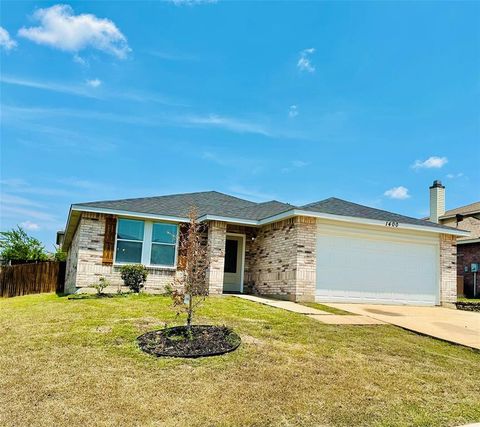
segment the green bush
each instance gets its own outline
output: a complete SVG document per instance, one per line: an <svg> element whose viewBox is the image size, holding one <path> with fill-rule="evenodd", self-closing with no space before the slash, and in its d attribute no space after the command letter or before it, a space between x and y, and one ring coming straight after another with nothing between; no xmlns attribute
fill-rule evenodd
<svg viewBox="0 0 480 427"><path fill-rule="evenodd" d="M90 286L95 289L96 289L97 293L97 295L102 295L105 288L106 288L111 285L110 284L104 276L103 278L103 276L99 278L99 282Z"/></svg>
<svg viewBox="0 0 480 427"><path fill-rule="evenodd" d="M148 271L146 267L140 264L135 265L126 265L121 267L121 277L125 284L127 286L134 292L138 293L143 287L147 277Z"/></svg>

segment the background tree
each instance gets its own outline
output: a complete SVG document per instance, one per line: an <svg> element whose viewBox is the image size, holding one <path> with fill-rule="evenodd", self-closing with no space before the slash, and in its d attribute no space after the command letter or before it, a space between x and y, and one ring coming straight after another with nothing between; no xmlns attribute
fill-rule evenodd
<svg viewBox="0 0 480 427"><path fill-rule="evenodd" d="M44 247L38 239L30 236L19 226L9 231L0 232L0 253L3 260L10 261L44 261L48 259L48 255Z"/></svg>
<svg viewBox="0 0 480 427"><path fill-rule="evenodd" d="M67 257L67 253L62 250L61 247L62 246L55 246L55 253L54 251L51 255L51 258L55 261L60 261L58 262L66 261Z"/></svg>
<svg viewBox="0 0 480 427"><path fill-rule="evenodd" d="M180 235L179 244L179 253L181 254L179 263L184 269L183 273L178 277L174 279L174 289L172 293L173 302L179 316L182 312L187 314L186 324L188 329L190 329L196 309L204 300L208 294L208 287L206 281L206 277L208 264L207 257L207 249L204 238L205 225L198 223L197 219L198 213L197 208L191 208L189 215L189 221L188 228L185 226Z"/></svg>

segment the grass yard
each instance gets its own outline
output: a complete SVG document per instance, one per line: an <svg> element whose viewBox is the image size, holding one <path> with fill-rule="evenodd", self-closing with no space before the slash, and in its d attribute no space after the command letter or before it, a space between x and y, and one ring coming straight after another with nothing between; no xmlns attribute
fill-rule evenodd
<svg viewBox="0 0 480 427"><path fill-rule="evenodd" d="M314 302L302 302L301 304L308 307L313 308L333 314L338 315L355 315L355 313L353 313L340 309L323 304Z"/></svg>
<svg viewBox="0 0 480 427"><path fill-rule="evenodd" d="M326 325L303 316L232 297L210 298L199 313L197 323L225 324L234 327L244 341L237 351L223 356L203 359L158 359L140 352L134 339L145 331L176 323L168 298L156 296L75 300L44 294L0 300L0 426L246 426L313 426L324 425L347 426L452 426L480 420L480 354L472 350L414 334L392 326L342 326Z"/></svg>

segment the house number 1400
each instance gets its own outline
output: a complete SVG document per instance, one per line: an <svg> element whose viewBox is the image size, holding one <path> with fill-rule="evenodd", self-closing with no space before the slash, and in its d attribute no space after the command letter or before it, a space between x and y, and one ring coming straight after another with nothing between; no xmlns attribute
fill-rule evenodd
<svg viewBox="0 0 480 427"><path fill-rule="evenodd" d="M392 227L398 227L399 225L399 223L395 221L386 221L385 224L385 226Z"/></svg>

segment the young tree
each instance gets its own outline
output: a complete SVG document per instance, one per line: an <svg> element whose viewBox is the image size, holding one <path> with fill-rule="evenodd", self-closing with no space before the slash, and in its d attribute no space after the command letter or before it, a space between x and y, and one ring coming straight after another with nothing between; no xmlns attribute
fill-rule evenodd
<svg viewBox="0 0 480 427"><path fill-rule="evenodd" d="M197 221L198 212L196 208L191 208L189 215L189 222L187 230L182 230L179 243L179 253L181 254L179 262L184 269L183 274L174 279L174 289L172 292L173 303L178 315L183 312L187 314L187 327L190 332L194 315L197 308L205 299L208 294L208 287L206 281L206 277L208 264L207 257L207 250L204 237L205 226Z"/></svg>
<svg viewBox="0 0 480 427"><path fill-rule="evenodd" d="M44 247L38 239L30 236L19 226L9 231L0 232L0 254L3 259L9 261L13 260L28 261L44 261L48 259L48 255L46 252Z"/></svg>

